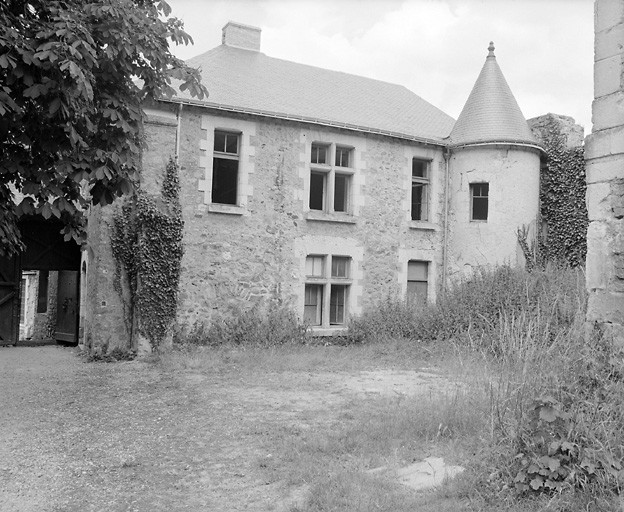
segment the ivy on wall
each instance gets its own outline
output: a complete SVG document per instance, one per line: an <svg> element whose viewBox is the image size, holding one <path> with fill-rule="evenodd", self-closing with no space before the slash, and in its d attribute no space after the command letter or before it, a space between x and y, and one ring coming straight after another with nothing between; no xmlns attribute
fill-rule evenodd
<svg viewBox="0 0 624 512"><path fill-rule="evenodd" d="M540 190L541 218L544 228L539 240L539 251L543 262L565 263L573 267L584 265L587 249L587 238L588 217L585 198L586 192L586 181L584 151L582 146L571 148L566 147L566 137L553 122L541 137L547 156L546 166L542 168Z"/></svg>
<svg viewBox="0 0 624 512"><path fill-rule="evenodd" d="M161 191L161 197L153 197L140 190L117 211L113 218L111 241L113 255L117 263L115 286L124 304L124 313L130 332L134 333L136 324L139 333L147 338L153 348L159 347L167 335L176 315L183 246L183 224L179 193L178 167L171 159L167 165Z"/></svg>

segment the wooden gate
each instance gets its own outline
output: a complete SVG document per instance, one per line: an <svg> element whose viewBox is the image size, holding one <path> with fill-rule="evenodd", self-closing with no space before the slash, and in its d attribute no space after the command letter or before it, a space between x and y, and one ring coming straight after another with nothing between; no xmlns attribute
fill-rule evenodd
<svg viewBox="0 0 624 512"><path fill-rule="evenodd" d="M19 337L20 294L21 274L20 262L18 257L8 258L0 257L0 345L16 344Z"/></svg>
<svg viewBox="0 0 624 512"><path fill-rule="evenodd" d="M78 271L60 271L58 275L57 316L55 335L55 340L60 341L74 343L78 342L79 296L79 286Z"/></svg>

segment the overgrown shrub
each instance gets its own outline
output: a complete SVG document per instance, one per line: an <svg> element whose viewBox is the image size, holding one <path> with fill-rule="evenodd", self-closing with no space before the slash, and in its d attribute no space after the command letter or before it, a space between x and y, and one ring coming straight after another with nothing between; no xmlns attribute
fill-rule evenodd
<svg viewBox="0 0 624 512"><path fill-rule="evenodd" d="M228 345L235 346L274 346L292 343L304 343L308 337L306 326L302 324L292 309L282 306L262 304L248 309L239 309L228 314L219 315L210 322L196 322L188 332L180 328L174 337L174 343L181 345L212 346Z"/></svg>
<svg viewBox="0 0 624 512"><path fill-rule="evenodd" d="M403 301L389 299L366 310L362 316L351 321L348 338L354 343L399 338L424 341L445 340L468 343L474 348L500 354L504 347L500 346L501 330L513 322L530 319L525 325L534 331L538 330L547 338L553 338L560 329L570 327L579 311L585 308L586 298L583 271L576 269L560 269L553 267L529 273L524 269L501 266L496 268L480 269L470 277L458 281L436 304L423 307L413 307Z"/></svg>

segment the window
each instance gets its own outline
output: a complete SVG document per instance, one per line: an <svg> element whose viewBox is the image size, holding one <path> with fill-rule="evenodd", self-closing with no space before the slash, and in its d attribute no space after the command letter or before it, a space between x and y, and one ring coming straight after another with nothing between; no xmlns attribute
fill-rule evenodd
<svg viewBox="0 0 624 512"><path fill-rule="evenodd" d="M239 155L239 134L215 130L214 135L214 148L213 163L212 186L212 202L215 203L237 205L238 179Z"/></svg>
<svg viewBox="0 0 624 512"><path fill-rule="evenodd" d="M310 325L328 327L336 325L344 325L346 321L349 293L351 282L350 276L351 258L342 256L324 255L309 255L306 259L306 277L304 307L304 321Z"/></svg>
<svg viewBox="0 0 624 512"><path fill-rule="evenodd" d="M427 161L414 158L412 161L412 179L411 202L411 219L417 221L428 221L428 205L429 183L429 162Z"/></svg>
<svg viewBox="0 0 624 512"><path fill-rule="evenodd" d="M420 261L412 260L408 262L407 291L407 302L413 305L426 304L428 295L428 269L429 263L426 261Z"/></svg>
<svg viewBox="0 0 624 512"><path fill-rule="evenodd" d="M311 150L311 164L309 209L330 213L335 212L348 213L350 208L351 181L353 173L352 166L352 148L333 144L325 144L313 143ZM329 164L333 161L334 165Z"/></svg>
<svg viewBox="0 0 624 512"><path fill-rule="evenodd" d="M471 221L487 221L488 217L488 207L489 183L474 183L470 184L471 206Z"/></svg>

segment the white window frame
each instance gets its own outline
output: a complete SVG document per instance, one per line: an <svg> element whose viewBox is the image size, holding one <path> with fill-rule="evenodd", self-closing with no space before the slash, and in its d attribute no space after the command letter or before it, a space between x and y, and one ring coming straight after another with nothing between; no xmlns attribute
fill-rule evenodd
<svg viewBox="0 0 624 512"><path fill-rule="evenodd" d="M431 262L426 260L422 260L410 259L407 264L407 274L406 297L406 301L411 304L417 305L419 303L414 301L412 294L410 294L409 289L410 288L409 283L425 283L426 289L424 300L420 305L424 305L428 303L430 299L429 294L430 296L429 288L430 290L430 276ZM425 272L425 278L410 278L410 264L424 264Z"/></svg>
<svg viewBox="0 0 624 512"><path fill-rule="evenodd" d="M256 123L251 121L210 115L202 115L201 122L201 128L206 131L198 143L201 150L199 166L204 169L204 179L199 179L198 188L204 194L203 203L196 208L195 215L200 216L206 212L222 214L243 215L250 215L247 206L253 194L253 188L250 183L252 177L255 171L255 149L251 142L256 133ZM238 134L238 168L237 195L236 205L216 203L212 202L213 159L215 155L214 140L215 131Z"/></svg>
<svg viewBox="0 0 624 512"><path fill-rule="evenodd" d="M215 147L213 142L213 174L210 195L211 193L211 203L216 204L238 206L240 198L239 192L240 184L240 148L241 136L240 132L235 132L228 130L215 129L213 133L213 140L216 140L218 134L223 134L225 137L225 142L226 146L224 151L221 151ZM218 159L223 160L236 161L236 184L235 199L234 203L214 202L214 186L215 182L214 175L214 161ZM236 137L236 152L227 152L227 141L229 137Z"/></svg>
<svg viewBox="0 0 624 512"><path fill-rule="evenodd" d="M470 211L469 213L471 222L488 222L490 211L489 207L490 201L490 191L489 182L473 182L469 184L470 204ZM474 198L482 199L486 198L487 202L486 204L487 208L486 215L485 219L478 219L474 218ZM475 194L475 187L483 185L487 185L487 196L481 196L483 195L477 196Z"/></svg>
<svg viewBox="0 0 624 512"><path fill-rule="evenodd" d="M306 274L304 288L304 321L308 319L305 308L311 306L305 301L312 286L320 288L318 310L315 323L310 323L311 328L328 328L345 327L348 321L351 290L353 282L352 276L353 268L353 260L351 256L335 254L306 254L305 270ZM336 290L338 286L344 291L341 322L332 317L332 290ZM334 275L334 264L340 261L345 262L345 270L344 275Z"/></svg>
<svg viewBox="0 0 624 512"><path fill-rule="evenodd" d="M349 145L316 141L311 143L309 156L310 158L310 184L308 192L308 210L312 212L321 212L329 214L348 215L353 215L353 184L355 171L354 167L355 157L355 148ZM324 176L322 199L322 209L311 208L312 180L312 174ZM344 208L340 210L335 210L336 198L336 176L345 177ZM312 162L315 148L326 148L326 154L325 163ZM348 157L348 166L337 165L336 160L337 156L346 150Z"/></svg>
<svg viewBox="0 0 624 512"><path fill-rule="evenodd" d="M410 200L410 217L413 222L428 222L430 218L430 212L431 182L430 178L431 172L431 161L423 158L413 157L411 161L411 166L410 173L411 177ZM414 219L414 208L413 195L415 186L420 186L423 190L424 199L421 203L420 219ZM424 167L424 177L414 176L414 163L416 162L422 163Z"/></svg>

